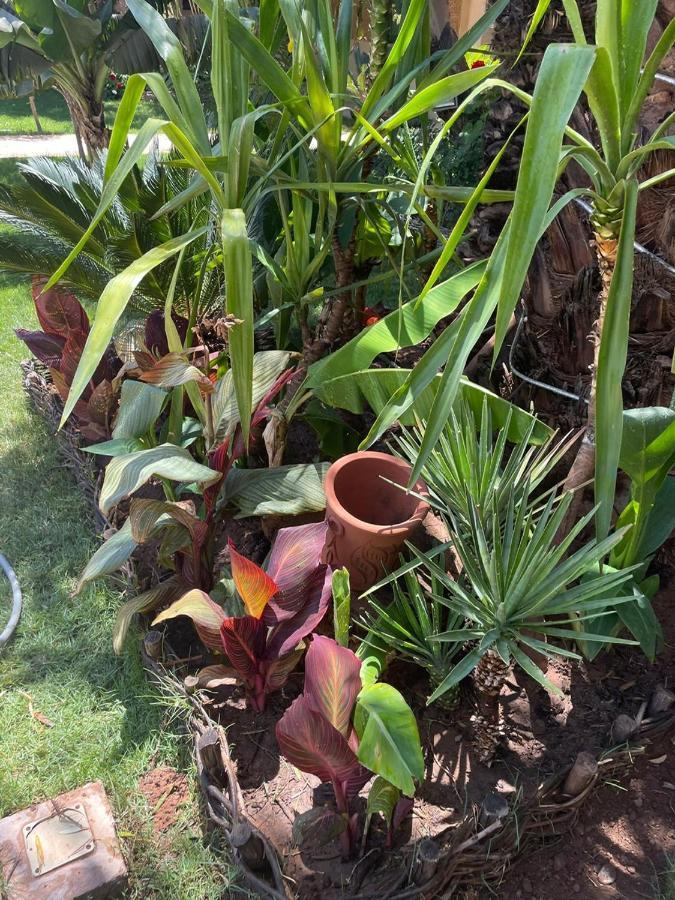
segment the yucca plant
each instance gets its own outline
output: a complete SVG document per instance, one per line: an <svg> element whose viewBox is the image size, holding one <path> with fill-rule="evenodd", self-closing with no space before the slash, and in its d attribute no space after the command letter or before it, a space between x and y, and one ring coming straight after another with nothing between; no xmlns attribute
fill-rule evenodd
<svg viewBox="0 0 675 900"><path fill-rule="evenodd" d="M501 736L499 695L511 665L516 664L548 690L559 694L559 689L547 679L529 654L580 659L580 655L555 641L599 640L607 642L607 637L584 631L581 623L626 600L618 589L629 576L629 572L599 572L599 564L622 537L617 533L599 542L592 540L568 556L572 544L593 516L594 510L580 520L557 546L554 540L572 499L570 494L551 493L542 508L517 502L512 494L504 516L495 496L489 499L487 513L471 500L466 519L451 515L447 525L464 570L458 581L449 576L434 555L414 550L416 564L427 581L435 578L436 592L431 597L465 620L463 627L446 630L432 639L461 649L461 657L427 701L434 702L472 672L476 696L475 739L480 759L490 762ZM611 642L634 643L617 638L610 638Z"/></svg>
<svg viewBox="0 0 675 900"><path fill-rule="evenodd" d="M512 498L527 505L535 500L570 446L570 441L541 430L541 424L536 418L524 419L516 416L513 408L506 407L506 416L499 422L493 412L493 403L485 397L478 411L464 400L453 408L443 431L424 464L422 476L430 492L432 504L442 513L453 515L457 521L469 520L472 508L482 511L486 517L494 507L504 516ZM426 426L421 421L417 426L403 430L396 440L400 452L413 465L420 452Z"/></svg>
<svg viewBox="0 0 675 900"><path fill-rule="evenodd" d="M568 484L575 487L595 474L597 536L602 539L610 527L622 423L621 381L625 365L633 279L635 216L639 192L673 175L672 170L639 183L638 174L649 153L674 147L675 138L667 135L675 117L672 113L641 146L638 142L640 114L660 63L675 41L675 20L670 22L650 56L645 58L646 39L657 8L657 0L597 0L595 46L586 43L576 0L564 2L576 43L547 46L532 96L499 78L483 82L473 93L499 85L529 106L525 139L512 211L472 299L460 316L432 346L377 419L363 445L370 445L410 406L444 366L442 380L411 477L416 480L442 432L460 385L461 374L478 339L496 313L495 355L500 351L540 238L567 204L584 195L589 200L602 280L587 434ZM600 137L599 150L567 124L584 91ZM553 194L562 172L573 159L584 169L589 186L573 189L552 204ZM533 32L551 0L540 0L532 25ZM420 303L437 278L442 256L420 298ZM454 240L443 251L454 252Z"/></svg>
<svg viewBox="0 0 675 900"><path fill-rule="evenodd" d="M184 194L162 207L163 212L202 192L211 198L212 214L208 222L198 221L182 235L155 248L113 279L105 294L105 313L96 319L64 415L69 414L133 289L159 265L174 258L214 224L222 238L226 288L225 311L241 321L230 331L229 353L239 408L245 416L249 408L255 308L249 254L251 250L268 269L279 316L290 306L295 310L303 339L304 364L287 391L290 397L300 385L306 366L342 338L342 326L349 308L354 269L356 232L354 222L363 220L360 210L377 202L386 206L391 195L411 193L420 169L406 139L406 125L484 80L494 67L450 73L478 32L487 27L507 1L502 0L452 49L430 57L422 39L427 33L428 5L422 0L409 4L388 58L363 98L350 75L352 0L341 3L335 22L329 0L305 4L263 4L256 22L233 0L204 4L212 29L211 83L218 129L215 143L211 138L204 111L178 41L157 12L143 0L128 0L128 8L166 63L175 98L164 81L151 74L130 76L114 125L105 169L105 188L90 227L50 281L58 281L83 249L124 179L156 134L164 133L184 159L180 162L194 176ZM278 201L281 235L271 251L261 241L249 242L251 224L271 197ZM153 91L166 117L146 121L129 151L124 148L130 125L144 89ZM377 151L388 153L409 176L402 181L378 183L367 180L364 165ZM308 304L321 300L326 273L321 268L330 262L337 291L313 323L308 320ZM284 31L290 39L291 59L288 72L277 62L273 50ZM431 185L435 197L465 200L472 189L454 191ZM413 209L425 218L424 203L416 203ZM261 102L261 86L267 93L273 103Z"/></svg>
<svg viewBox="0 0 675 900"><path fill-rule="evenodd" d="M405 572L393 583L394 601L386 606L371 598L363 623L367 631L364 641L368 652L372 649L379 653L392 654L399 658L408 660L426 670L429 678L431 693L434 694L449 672L460 649L459 645L437 641L439 634L461 628L464 620L461 614L446 607L435 598L443 592L443 586L433 572L426 588L421 585L416 572ZM438 699L438 705L453 711L459 702L459 683L443 693Z"/></svg>

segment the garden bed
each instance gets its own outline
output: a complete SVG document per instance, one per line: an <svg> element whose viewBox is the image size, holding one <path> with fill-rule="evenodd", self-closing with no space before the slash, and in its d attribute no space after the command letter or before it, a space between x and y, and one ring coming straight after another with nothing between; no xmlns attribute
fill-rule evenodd
<svg viewBox="0 0 675 900"><path fill-rule="evenodd" d="M263 714L249 709L243 689L231 677L214 690L200 690L194 677L205 661L203 649L188 619L171 620L164 633L164 649L145 660L166 691L185 695L193 707L191 722L206 807L212 819L223 829L243 873L260 896L312 898L365 897L436 897L447 891L479 889L481 884L501 882L509 866L525 851L536 851L542 843L554 842L557 855L569 859L580 842L591 859L604 859L607 847L589 845L580 811L590 809L597 829L620 844L613 857L617 892L631 881L630 862L621 867L621 852L632 853L632 841L618 825L614 830L600 817L616 818L622 802L594 789L608 781L627 791L626 800L651 822L650 840L666 849L673 833L668 821L673 789L666 777L671 762L675 710L649 717L647 705L658 685L675 681L673 587L664 588L656 604L664 629L665 652L654 666L628 648L619 648L592 664L550 663L545 675L564 692L556 701L525 673L510 673L501 698L504 711L505 748L490 769L479 762L470 742L471 695L465 691L453 720L436 704L425 708L428 685L419 669L397 662L388 671L388 681L403 690L418 721L425 762L425 778L415 797L413 813L396 834L391 849L386 849L386 830L375 821L355 856L345 861L337 838L314 848L305 842L300 850L294 828L297 817L313 807L331 803L331 795L315 776L303 774L279 755L274 729L281 715L302 689L302 674L295 671L281 691L271 696ZM96 497L96 471L88 456L79 452L77 431L68 426L58 438L79 484L93 501ZM32 402L53 427L60 414L60 400L38 369L27 363L24 384ZM270 531L259 518L236 520L236 539L252 557L264 556ZM598 770L574 797L562 791L567 773L582 750L599 760ZM610 751L612 725L622 712L638 719L640 727L629 743ZM533 884L535 863L524 862L500 888L517 896L521 882ZM486 799L497 794L508 802L508 813L496 819L485 812ZM353 807L363 819L365 798Z"/></svg>

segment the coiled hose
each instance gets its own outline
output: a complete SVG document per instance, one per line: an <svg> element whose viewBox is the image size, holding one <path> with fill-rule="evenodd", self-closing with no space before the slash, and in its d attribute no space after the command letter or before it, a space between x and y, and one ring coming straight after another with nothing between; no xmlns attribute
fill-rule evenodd
<svg viewBox="0 0 675 900"><path fill-rule="evenodd" d="M18 580L14 571L5 557L0 553L0 565L10 584L12 595L12 610L8 624L0 634L0 650L8 642L17 627L21 612L22 606L22 595Z"/></svg>

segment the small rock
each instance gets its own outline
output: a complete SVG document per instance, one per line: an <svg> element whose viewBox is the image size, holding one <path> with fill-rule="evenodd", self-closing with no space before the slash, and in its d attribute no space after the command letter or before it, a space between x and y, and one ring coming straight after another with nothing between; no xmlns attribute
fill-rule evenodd
<svg viewBox="0 0 675 900"><path fill-rule="evenodd" d="M554 870L558 872L562 871L565 867L566 863L565 856L563 853L557 853L554 858L553 862Z"/></svg>
<svg viewBox="0 0 675 900"><path fill-rule="evenodd" d="M636 807L640 808L643 804L643 799L639 796L637 796L633 798L633 803Z"/></svg>
<svg viewBox="0 0 675 900"><path fill-rule="evenodd" d="M609 885L613 884L616 878L616 871L612 865L606 862L598 871L597 876L599 883L603 885Z"/></svg>
<svg viewBox="0 0 675 900"><path fill-rule="evenodd" d="M572 887L572 890L576 893L580 893L581 891L581 887L579 883L574 883Z"/></svg>
<svg viewBox="0 0 675 900"><path fill-rule="evenodd" d="M532 893L533 888L532 883L529 878L523 878L522 884L523 890L529 894Z"/></svg>

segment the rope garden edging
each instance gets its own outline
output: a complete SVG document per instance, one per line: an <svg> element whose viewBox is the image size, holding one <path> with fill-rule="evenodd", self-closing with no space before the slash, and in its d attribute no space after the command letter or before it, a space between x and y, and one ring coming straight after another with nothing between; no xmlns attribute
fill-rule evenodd
<svg viewBox="0 0 675 900"><path fill-rule="evenodd" d="M486 801L433 840L425 837L403 850L409 857L406 869L398 882L377 900L430 900L501 878L508 867L533 839L546 840L570 831L582 807L605 780L631 767L636 758L645 753L649 743L675 729L675 710L670 692L656 690L648 705L645 701L629 732L630 738L602 753L597 760L582 750L574 763L544 781L531 798L510 806L505 802L492 806ZM198 774L206 812L212 823L221 830L244 880L260 897L272 900L290 900L294 895L272 841L249 820L224 727L210 716L189 676L183 680L161 663L177 658L157 631L147 633L142 654L144 664L166 694L184 699L191 709L186 722L193 738ZM115 527L99 511L96 502L100 482L91 458L79 449L77 430L69 425L55 434L62 454L97 515L97 522L107 527ZM56 429L61 415L61 402L38 367L32 362L23 363L24 388L37 411ZM358 892L368 870L362 865L374 850L355 861L343 900L372 900L372 895ZM613 728L616 744L620 736Z"/></svg>

